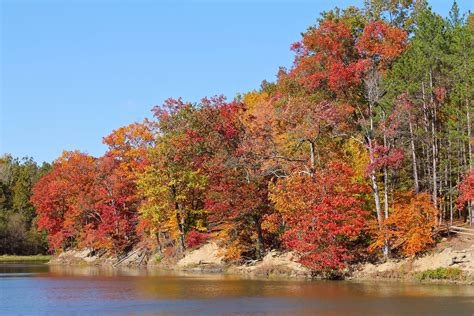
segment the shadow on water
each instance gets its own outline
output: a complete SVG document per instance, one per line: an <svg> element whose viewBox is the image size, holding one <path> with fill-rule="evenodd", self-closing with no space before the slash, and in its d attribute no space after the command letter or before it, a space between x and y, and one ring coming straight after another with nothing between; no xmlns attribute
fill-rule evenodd
<svg viewBox="0 0 474 316"><path fill-rule="evenodd" d="M49 273L49 267L43 262L15 262L11 261L13 262L0 263L0 277L10 277L20 275L27 276L31 276L36 275L40 273Z"/></svg>
<svg viewBox="0 0 474 316"><path fill-rule="evenodd" d="M360 315L473 315L474 307L474 286L462 285L430 285L374 282L360 283L340 281L313 281L247 279L233 275L176 273L154 270L104 267L50 266L43 264L33 264L9 263L0 265L0 314L66 314L74 311L80 314L160 314L164 313L179 314L251 314L260 313L279 314Z"/></svg>

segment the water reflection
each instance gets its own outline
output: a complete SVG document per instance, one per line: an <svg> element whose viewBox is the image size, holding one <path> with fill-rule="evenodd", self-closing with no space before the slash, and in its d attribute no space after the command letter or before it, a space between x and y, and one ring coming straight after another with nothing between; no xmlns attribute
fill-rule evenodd
<svg viewBox="0 0 474 316"><path fill-rule="evenodd" d="M358 283L350 282L271 280L247 279L237 276L176 273L156 270L103 267L51 266L36 264L0 264L0 314L67 314L72 310L87 314L160 314L164 313L179 314L233 314L264 313L340 315L414 315L425 314L472 315L474 303L474 287L463 285L428 285L397 283Z"/></svg>
<svg viewBox="0 0 474 316"><path fill-rule="evenodd" d="M43 263L26 263L10 262L8 263L0 263L0 276L3 277L11 276L15 274L31 275L41 273L46 273L49 271L49 267Z"/></svg>

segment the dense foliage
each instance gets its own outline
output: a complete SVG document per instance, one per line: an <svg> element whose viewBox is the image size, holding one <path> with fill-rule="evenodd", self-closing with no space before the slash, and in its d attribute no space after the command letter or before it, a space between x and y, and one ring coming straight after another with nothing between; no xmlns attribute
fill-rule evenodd
<svg viewBox="0 0 474 316"><path fill-rule="evenodd" d="M32 200L39 214L38 227L47 230L51 249L57 251L72 247L88 247L122 252L140 241L152 242L159 252L180 254L188 247L196 247L212 237L226 244L228 260L244 260L260 258L271 248L291 249L298 254L302 263L317 273L341 272L350 261L374 251L385 256L418 254L434 243L438 226L459 219L472 223L472 167L471 119L473 66L473 17L461 16L455 3L447 20L436 14L422 1L388 1L371 0L362 10L353 7L325 12L314 26L310 27L292 47L295 52L293 67L279 70L276 83L263 82L261 88L228 101L222 97L205 98L196 104L173 98L153 109L154 119L120 128L104 139L110 150L102 157L94 158L79 152L68 152L54 162L52 172L41 179L35 187Z"/></svg>
<svg viewBox="0 0 474 316"><path fill-rule="evenodd" d="M45 163L39 167L31 158L25 158L21 160L12 158L11 156L6 155L0 158L0 254L30 255L44 253L48 248L46 231L37 231L37 215L34 207L30 201L31 191L36 182L50 171L51 165Z"/></svg>

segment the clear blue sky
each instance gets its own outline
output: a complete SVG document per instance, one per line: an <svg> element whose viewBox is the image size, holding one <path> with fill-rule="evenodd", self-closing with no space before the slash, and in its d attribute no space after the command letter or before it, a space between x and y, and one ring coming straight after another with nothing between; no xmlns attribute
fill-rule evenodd
<svg viewBox="0 0 474 316"><path fill-rule="evenodd" d="M91 1L47 1L1 0L1 61L0 154L7 153L20 157L29 156L40 162L54 160L64 150L78 149L96 156L104 153L105 147L102 143L102 137L119 127L150 116L150 109L170 97L182 96L185 100L196 101L205 96L223 94L231 98L239 92L245 92L257 88L263 79L273 81L278 67L291 65L292 57L289 47L309 25L313 24L321 11L331 9L335 2L341 8L351 4L360 5L363 1L170 1ZM439 0L430 2L436 12L446 15L452 2ZM471 8L470 1L458 1L463 12Z"/></svg>

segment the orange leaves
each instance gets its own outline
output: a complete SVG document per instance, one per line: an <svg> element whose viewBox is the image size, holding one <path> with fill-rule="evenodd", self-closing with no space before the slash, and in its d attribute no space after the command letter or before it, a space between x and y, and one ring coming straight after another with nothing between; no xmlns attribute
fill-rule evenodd
<svg viewBox="0 0 474 316"><path fill-rule="evenodd" d="M388 239L390 243L395 250L399 248L403 254L409 256L417 254L426 250L434 241L432 237L432 233L436 223L436 218L437 212L432 203L431 196L426 193L415 194L411 193L399 194L394 204L390 217L386 219L381 230L377 230L375 242L370 246L369 250L375 250L383 247L384 243L384 239Z"/></svg>
<svg viewBox="0 0 474 316"><path fill-rule="evenodd" d="M378 63L381 70L386 69L390 62L391 62L403 52L407 44L407 33L403 30L392 26L382 21L372 21L366 25L363 32L356 45L359 52L364 58L368 58Z"/></svg>
<svg viewBox="0 0 474 316"><path fill-rule="evenodd" d="M134 123L124 127L121 127L108 136L103 138L103 142L110 147L109 148L108 155L117 158L121 161L121 167L125 170L131 173L142 170L147 163L147 150L154 144L156 128L155 123L146 119L141 123Z"/></svg>
<svg viewBox="0 0 474 316"><path fill-rule="evenodd" d="M302 41L303 49L315 51L323 47L328 49L328 55L340 59L346 56L347 52L347 46L352 44L352 32L348 25L342 21L324 20L318 27L313 29L306 33ZM306 52L299 50L300 54Z"/></svg>

